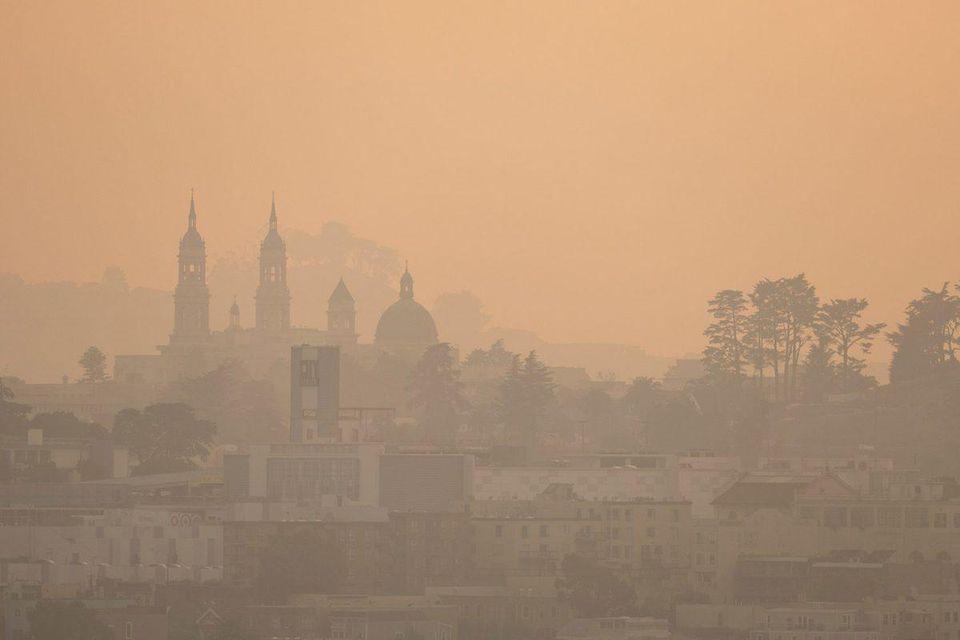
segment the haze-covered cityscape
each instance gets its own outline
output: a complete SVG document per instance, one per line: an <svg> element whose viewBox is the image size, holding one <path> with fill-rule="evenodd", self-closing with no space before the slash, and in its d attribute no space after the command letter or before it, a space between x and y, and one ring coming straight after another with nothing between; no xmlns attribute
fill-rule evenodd
<svg viewBox="0 0 960 640"><path fill-rule="evenodd" d="M0 640L960 640L960 118L960 6L946 2L729 2L461 3L0 2Z"/></svg>

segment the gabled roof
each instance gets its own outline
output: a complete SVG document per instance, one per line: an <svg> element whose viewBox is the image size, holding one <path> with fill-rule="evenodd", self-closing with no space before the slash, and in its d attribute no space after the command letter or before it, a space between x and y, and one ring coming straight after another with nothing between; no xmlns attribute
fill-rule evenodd
<svg viewBox="0 0 960 640"><path fill-rule="evenodd" d="M714 499L713 504L720 506L747 506L781 508L787 508L795 504L798 498L843 498L856 496L857 492L838 476L832 473L817 475L770 475L753 473L743 475L732 483Z"/></svg>
<svg viewBox="0 0 960 640"><path fill-rule="evenodd" d="M354 303L354 299L347 287L342 277L341 277L337 285L329 298L329 303Z"/></svg>
<svg viewBox="0 0 960 640"><path fill-rule="evenodd" d="M212 607L208 607L203 614L199 616L195 622L195 624L199 626L208 625L219 625L223 624L224 620Z"/></svg>
<svg viewBox="0 0 960 640"><path fill-rule="evenodd" d="M735 505L766 507L789 507L795 503L799 490L808 483L803 481L791 482L755 482L748 479L742 479L736 482L714 500L712 504L723 506L737 506Z"/></svg>

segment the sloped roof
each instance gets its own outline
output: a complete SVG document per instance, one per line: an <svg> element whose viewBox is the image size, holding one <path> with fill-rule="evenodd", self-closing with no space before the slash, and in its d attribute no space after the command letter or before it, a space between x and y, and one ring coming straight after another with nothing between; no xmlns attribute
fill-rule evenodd
<svg viewBox="0 0 960 640"><path fill-rule="evenodd" d="M798 490L804 485L800 483L737 483L714 500L713 504L725 506L734 505L744 505L778 507L788 507L794 503Z"/></svg>
<svg viewBox="0 0 960 640"><path fill-rule="evenodd" d="M743 476L714 499L713 504L723 506L743 505L748 506L788 507L794 504L800 490L815 478L776 476Z"/></svg>
<svg viewBox="0 0 960 640"><path fill-rule="evenodd" d="M713 504L721 506L731 506L735 505L782 508L792 506L798 498L834 498L853 497L858 493L834 473L816 475L781 475L745 474L731 484L714 499Z"/></svg>
<svg viewBox="0 0 960 640"><path fill-rule="evenodd" d="M354 299L352 295L349 291L342 277L341 277L337 285L329 298L329 302L334 303L354 303Z"/></svg>

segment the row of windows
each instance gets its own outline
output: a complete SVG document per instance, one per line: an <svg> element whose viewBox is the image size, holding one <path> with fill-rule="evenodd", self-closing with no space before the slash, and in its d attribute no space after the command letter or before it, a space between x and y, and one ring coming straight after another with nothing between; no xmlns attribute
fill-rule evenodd
<svg viewBox="0 0 960 640"><path fill-rule="evenodd" d="M550 537L550 529L549 525L539 525L539 527L532 527L528 525L522 525L520 528L520 537L525 539L530 537L531 529L537 530L539 537L543 538ZM497 538L503 537L504 530L503 525L495 525L494 534ZM563 525L563 532L567 534L568 530L566 525Z"/></svg>
<svg viewBox="0 0 960 640"><path fill-rule="evenodd" d="M620 539L621 535L621 530L617 527L611 527L604 530L604 534L613 539ZM656 539L658 536L656 527L646 527L643 532L643 536L648 539ZM673 540L679 540L680 535L678 526L669 528L669 538ZM633 527L626 527L624 531L626 539L631 539L635 536Z"/></svg>
<svg viewBox="0 0 960 640"><path fill-rule="evenodd" d="M620 520L622 515L622 520L629 520L635 516L644 517L649 520L657 520L657 509L650 507L644 509L640 507L635 514L633 508L608 507L605 514L607 519L614 520ZM668 513L666 519L673 522L680 522L680 510L676 508L671 508ZM586 512L590 519L594 519L598 516L595 508L589 508ZM585 513L583 509L578 509L578 519L583 519Z"/></svg>
<svg viewBox="0 0 960 640"><path fill-rule="evenodd" d="M884 528L929 528L932 523L933 528L960 528L960 512L950 514L941 512L930 513L929 509L920 507L853 507L829 506L819 510L813 507L802 507L800 511L801 518L815 520L824 527L845 527L850 526L862 528L877 526Z"/></svg>

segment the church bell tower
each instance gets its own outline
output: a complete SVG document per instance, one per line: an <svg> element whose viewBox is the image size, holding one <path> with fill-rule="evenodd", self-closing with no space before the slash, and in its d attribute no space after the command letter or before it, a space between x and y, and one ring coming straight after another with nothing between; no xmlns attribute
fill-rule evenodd
<svg viewBox="0 0 960 640"><path fill-rule="evenodd" d="M341 277L339 282L328 300L327 321L327 340L329 344L345 346L357 343L356 320L356 311L355 300Z"/></svg>
<svg viewBox="0 0 960 640"><path fill-rule="evenodd" d="M206 284L205 275L206 258L204 241L197 228L197 216L193 192L191 196L187 230L181 239L178 258L178 281L174 295L175 313L172 341L201 341L209 337L209 292Z"/></svg>
<svg viewBox="0 0 960 640"><path fill-rule="evenodd" d="M272 198L268 232L261 244L259 261L260 267L259 285L256 294L256 328L261 331L276 332L287 331L290 326L290 296L287 284L287 265L285 244L278 232L275 198Z"/></svg>

